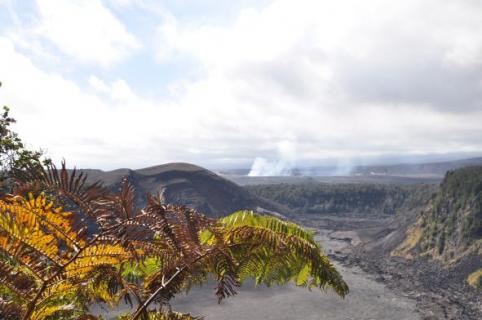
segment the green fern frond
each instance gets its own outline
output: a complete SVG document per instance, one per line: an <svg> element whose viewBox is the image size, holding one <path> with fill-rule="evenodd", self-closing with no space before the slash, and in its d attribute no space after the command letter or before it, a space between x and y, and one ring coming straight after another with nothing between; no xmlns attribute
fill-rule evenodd
<svg viewBox="0 0 482 320"><path fill-rule="evenodd" d="M348 287L341 276L315 241L312 233L307 231L293 223L287 222L271 216L261 216L248 211L239 211L219 221L221 225L214 231L203 231L200 237L204 243L214 245L221 240L215 238L214 232L218 232L222 237L223 244L229 247L235 259L238 263L238 271L239 277L242 281L248 278L254 278L257 284L262 283L268 286L275 284L281 284L291 281L300 286L315 287L322 289L331 288L338 294L343 297L348 293Z"/></svg>

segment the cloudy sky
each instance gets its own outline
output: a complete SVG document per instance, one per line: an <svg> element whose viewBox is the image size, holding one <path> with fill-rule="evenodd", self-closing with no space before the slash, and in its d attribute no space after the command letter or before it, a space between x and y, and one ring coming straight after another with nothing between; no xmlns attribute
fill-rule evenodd
<svg viewBox="0 0 482 320"><path fill-rule="evenodd" d="M341 163L390 155L482 154L482 2L478 0L229 0L180 0L64 1L58 0L18 1L0 0L0 104L11 106L13 115L19 121L15 128L31 148L44 148L53 159L66 158L72 165L110 169L121 167L137 168L172 161L188 161L214 168L248 166L258 157L258 164L281 161L299 164L333 160Z"/></svg>

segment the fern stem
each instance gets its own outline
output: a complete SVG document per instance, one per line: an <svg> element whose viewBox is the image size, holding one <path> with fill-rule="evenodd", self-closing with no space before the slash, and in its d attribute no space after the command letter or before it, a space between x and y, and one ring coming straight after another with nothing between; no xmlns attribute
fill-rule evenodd
<svg viewBox="0 0 482 320"><path fill-rule="evenodd" d="M167 281L157 288L155 292L141 305L138 308L131 318L131 320L137 320L145 310L152 302L157 295L164 289L168 286L171 281L173 280L181 273L187 268L185 267L181 268L177 268L177 270Z"/></svg>
<svg viewBox="0 0 482 320"><path fill-rule="evenodd" d="M41 287L34 298L28 305L28 306L27 310L23 318L23 320L29 320L33 312L37 302L40 298L44 291L46 290L48 282L47 283L48 280L43 282Z"/></svg>

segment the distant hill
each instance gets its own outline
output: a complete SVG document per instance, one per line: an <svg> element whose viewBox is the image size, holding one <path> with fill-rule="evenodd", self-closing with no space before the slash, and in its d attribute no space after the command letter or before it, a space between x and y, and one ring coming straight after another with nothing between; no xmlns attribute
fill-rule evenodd
<svg viewBox="0 0 482 320"><path fill-rule="evenodd" d="M401 176L426 177L442 177L449 171L464 167L471 166L482 165L482 157L475 158L451 161L414 164L406 164L384 165L362 166L355 167L352 171L351 175L378 175Z"/></svg>
<svg viewBox="0 0 482 320"><path fill-rule="evenodd" d="M103 182L106 187L115 190L119 188L122 179L127 178L135 187L137 191L136 205L141 206L146 204L147 194L156 194L163 190L167 202L186 205L212 217L218 217L226 215L238 210L245 209L274 212L283 215L288 213L288 209L278 204L251 194L247 191L233 182L222 177L208 170L198 166L186 163L171 163L137 170L125 169L119 169L111 171L105 171L89 169L81 170L88 174L88 181L93 182L99 180Z"/></svg>

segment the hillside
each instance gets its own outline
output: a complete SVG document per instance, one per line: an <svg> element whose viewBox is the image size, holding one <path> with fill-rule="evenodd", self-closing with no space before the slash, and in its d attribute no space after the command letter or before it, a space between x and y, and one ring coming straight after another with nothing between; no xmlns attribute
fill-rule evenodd
<svg viewBox="0 0 482 320"><path fill-rule="evenodd" d="M421 226L423 231L423 235L421 239L421 249L426 252L430 251L434 258L440 258L446 261L471 253L475 253L482 254L482 166L469 167L449 172L444 180L436 197L432 202L432 207L421 216Z"/></svg>
<svg viewBox="0 0 482 320"><path fill-rule="evenodd" d="M471 272L471 284L482 286L482 166L472 166L448 172L437 193L429 205L417 218L416 223L409 227L404 240L391 254L410 258L422 256L427 256L448 266L456 266L462 263L467 264L467 261L474 261L469 264L475 266L466 272Z"/></svg>
<svg viewBox="0 0 482 320"><path fill-rule="evenodd" d="M287 209L273 202L252 195L241 187L230 181L219 176L212 172L201 167L185 163L171 163L137 170L121 169L111 171L91 170L82 170L88 174L89 182L100 180L109 188L113 190L118 188L122 179L126 178L138 189L136 203L140 207L147 201L147 194L157 194L163 190L167 202L187 205L209 216L216 217L223 216L241 209L250 209L260 211L267 210L287 215Z"/></svg>

